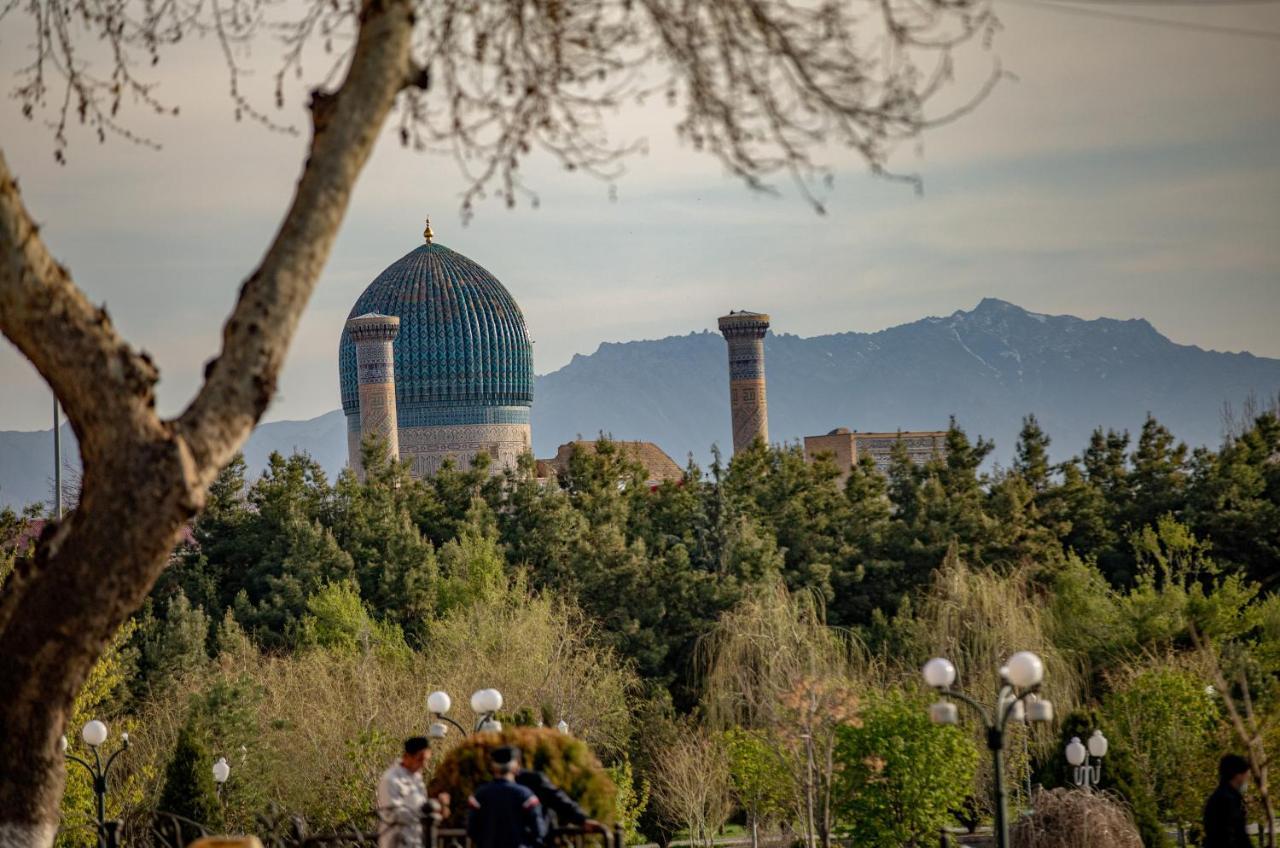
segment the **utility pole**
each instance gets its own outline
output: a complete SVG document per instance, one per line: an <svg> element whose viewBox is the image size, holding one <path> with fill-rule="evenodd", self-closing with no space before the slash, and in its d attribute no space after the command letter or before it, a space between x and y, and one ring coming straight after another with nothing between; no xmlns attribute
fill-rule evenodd
<svg viewBox="0 0 1280 848"><path fill-rule="evenodd" d="M60 410L58 401L55 395L53 407L53 427L55 462L55 472L54 476L55 486L55 510L57 519L61 520L63 516L62 475L62 457L60 431Z"/></svg>

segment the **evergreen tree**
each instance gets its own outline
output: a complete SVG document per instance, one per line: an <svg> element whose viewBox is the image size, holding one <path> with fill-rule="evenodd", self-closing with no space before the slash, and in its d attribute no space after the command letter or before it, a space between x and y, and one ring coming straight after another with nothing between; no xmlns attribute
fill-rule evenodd
<svg viewBox="0 0 1280 848"><path fill-rule="evenodd" d="M1136 448L1131 457L1132 469L1130 474L1131 494L1128 513L1125 517L1128 528L1135 530L1153 524L1158 517L1167 514L1180 515L1185 506L1187 475L1186 469L1187 449L1185 444L1177 442L1173 434L1149 414L1144 423Z"/></svg>
<svg viewBox="0 0 1280 848"><path fill-rule="evenodd" d="M1048 451L1050 438L1041 428L1034 414L1024 417L1022 426L1015 449L1014 469L1031 487L1036 494L1042 493L1050 486L1050 465Z"/></svg>
<svg viewBox="0 0 1280 848"><path fill-rule="evenodd" d="M1132 581L1134 574L1131 554L1123 549L1122 540L1130 533L1129 521L1132 499L1132 485L1127 460L1127 453L1130 440L1128 433L1098 428L1092 433L1090 442L1081 458L1087 481L1101 498L1102 511L1106 525L1106 532L1099 535L1100 544L1093 552L1102 571L1114 585L1122 585ZM1089 555L1089 551L1081 549L1080 554Z"/></svg>
<svg viewBox="0 0 1280 848"><path fill-rule="evenodd" d="M1216 560L1242 570L1247 576L1269 589L1276 588L1280 575L1273 566L1280 561L1280 461L1280 419L1272 412L1258 417L1250 428L1226 441L1219 451L1198 450L1193 458L1187 505L1188 520L1198 536L1208 540Z"/></svg>
<svg viewBox="0 0 1280 848"><path fill-rule="evenodd" d="M434 546L417 520L424 516L441 517L440 504L433 489L409 476L407 463L390 461L383 444L371 439L365 446L363 460L367 479L362 483L348 470L339 480L335 489L332 527L335 543L350 556L352 572L363 600L376 616L398 625L414 641L420 640L426 623L436 610L439 574ZM341 582L345 577L334 574L328 582Z"/></svg>
<svg viewBox="0 0 1280 848"><path fill-rule="evenodd" d="M166 768L164 784L157 807L158 813L155 827L164 837L177 837L171 844L184 845L201 835L199 826L211 833L218 833L223 825L221 808L212 774L213 758L209 752L203 732L193 716L183 727L179 734L177 744Z"/></svg>
<svg viewBox="0 0 1280 848"><path fill-rule="evenodd" d="M847 552L832 575L834 597L828 608L828 617L832 624L840 626L870 625L875 610L891 610L897 606L908 587L902 580L903 563L890 557L887 550L894 506L889 497L889 481L880 473L871 457L864 454L851 469L843 491L849 509L847 522L843 528ZM903 467L895 457L895 464L901 472ZM898 446L905 459L905 448Z"/></svg>
<svg viewBox="0 0 1280 848"><path fill-rule="evenodd" d="M154 602L149 598L137 619L139 624L133 639L137 654L137 674L131 679L131 687L135 695L140 697L151 691L172 683L181 677L206 666L209 660L206 647L210 629L210 620L201 607L193 607L179 587L165 602L163 616L158 618L153 613Z"/></svg>

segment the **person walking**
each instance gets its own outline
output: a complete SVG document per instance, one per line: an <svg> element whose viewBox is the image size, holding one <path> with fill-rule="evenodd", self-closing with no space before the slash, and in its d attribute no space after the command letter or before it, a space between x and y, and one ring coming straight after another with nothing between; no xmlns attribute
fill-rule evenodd
<svg viewBox="0 0 1280 848"><path fill-rule="evenodd" d="M428 802L428 796L422 777L422 770L430 760L431 752L429 740L425 737L416 736L405 740L401 757L384 771L379 781L376 794L379 823L378 848L421 848L423 840L421 821L424 807Z"/></svg>
<svg viewBox="0 0 1280 848"><path fill-rule="evenodd" d="M520 754L518 748L503 746L491 752L490 759L495 779L479 787L468 800L467 834L476 848L540 848L547 835L547 826L540 801L535 793L515 781L520 768Z"/></svg>
<svg viewBox="0 0 1280 848"><path fill-rule="evenodd" d="M1251 848L1246 829L1246 810L1243 792L1246 787L1251 765L1245 758L1234 754L1228 754L1221 758L1218 770L1220 783L1206 801L1203 814L1203 848Z"/></svg>

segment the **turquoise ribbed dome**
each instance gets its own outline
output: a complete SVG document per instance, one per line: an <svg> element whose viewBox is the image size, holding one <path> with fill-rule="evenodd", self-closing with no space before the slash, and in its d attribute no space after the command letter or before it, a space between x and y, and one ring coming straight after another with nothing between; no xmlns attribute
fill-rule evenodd
<svg viewBox="0 0 1280 848"><path fill-rule="evenodd" d="M399 333L393 345L398 421L400 428L440 424L527 423L532 397L532 350L522 313L506 288L479 264L439 244L423 244L388 267L365 289L351 310L349 318L372 312L400 317ZM355 346L344 328L340 342L339 361L342 404L346 415L359 414Z"/></svg>

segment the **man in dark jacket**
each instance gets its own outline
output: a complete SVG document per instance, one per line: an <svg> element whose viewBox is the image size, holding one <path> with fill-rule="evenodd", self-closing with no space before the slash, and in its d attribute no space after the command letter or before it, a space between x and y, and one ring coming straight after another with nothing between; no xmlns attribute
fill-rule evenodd
<svg viewBox="0 0 1280 848"><path fill-rule="evenodd" d="M520 768L515 777L516 783L530 790L538 797L550 827L561 826L581 827L589 833L601 830L599 823L589 818L581 806L565 792L546 777L542 772L530 769ZM519 749L512 749L518 759Z"/></svg>
<svg viewBox="0 0 1280 848"><path fill-rule="evenodd" d="M519 768L519 758L510 747L495 749L491 757L495 779L479 787L468 800L467 833L476 848L540 848L547 835L547 826L538 797L530 790L516 783L515 778Z"/></svg>
<svg viewBox="0 0 1280 848"><path fill-rule="evenodd" d="M1205 804L1203 815L1203 848L1249 848L1250 844L1246 831L1246 817L1245 804L1242 792L1247 782L1250 769L1248 761L1241 756L1230 754L1223 757L1219 764L1219 784Z"/></svg>

